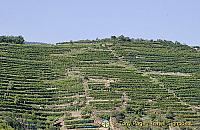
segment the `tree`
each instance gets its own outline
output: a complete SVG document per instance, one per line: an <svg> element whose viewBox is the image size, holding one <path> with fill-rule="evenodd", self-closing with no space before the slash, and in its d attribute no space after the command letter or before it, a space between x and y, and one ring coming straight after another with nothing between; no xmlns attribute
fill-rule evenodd
<svg viewBox="0 0 200 130"><path fill-rule="evenodd" d="M114 40L118 37L115 36L111 36L111 39Z"/></svg>
<svg viewBox="0 0 200 130"><path fill-rule="evenodd" d="M117 38L121 41L125 41L125 37L122 35L121 35Z"/></svg>
<svg viewBox="0 0 200 130"><path fill-rule="evenodd" d="M181 45L181 43L177 41L176 40L174 44L179 45Z"/></svg>
<svg viewBox="0 0 200 130"><path fill-rule="evenodd" d="M0 36L0 43L10 43L19 44L23 44L25 40L24 39L22 36Z"/></svg>
<svg viewBox="0 0 200 130"><path fill-rule="evenodd" d="M119 41L131 41L131 39L129 37L125 37L122 35L121 34L118 38Z"/></svg>

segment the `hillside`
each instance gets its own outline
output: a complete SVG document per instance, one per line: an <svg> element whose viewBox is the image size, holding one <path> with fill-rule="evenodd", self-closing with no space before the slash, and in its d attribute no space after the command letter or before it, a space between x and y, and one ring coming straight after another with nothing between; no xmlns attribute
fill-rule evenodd
<svg viewBox="0 0 200 130"><path fill-rule="evenodd" d="M90 130L105 129L102 125L102 121L108 121L110 128L114 130L122 130L128 127L135 130L147 130L147 128L155 130L170 129L176 128L192 130L200 129L200 51L191 47L174 42L162 40L152 41L154 40L131 39L124 37L112 37L110 38L90 41L90 40L71 42L58 43L57 45L41 44L22 44L0 43L0 126L5 126L5 129L45 129L51 130L62 129L92 129ZM127 126L130 122L132 122L132 126Z"/></svg>

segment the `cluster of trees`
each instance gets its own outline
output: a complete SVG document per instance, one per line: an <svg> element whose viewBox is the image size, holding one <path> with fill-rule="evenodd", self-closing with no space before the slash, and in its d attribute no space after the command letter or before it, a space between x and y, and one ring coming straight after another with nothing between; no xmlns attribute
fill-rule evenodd
<svg viewBox="0 0 200 130"><path fill-rule="evenodd" d="M180 42L176 41L175 42L166 40L158 39L157 40L149 39L151 40L139 38L132 38L122 35L118 36L111 36L110 38L100 39L101 42L101 40L106 41L111 41L109 40L113 41L117 41L128 42L156 42L165 43L166 45L166 43L170 45L182 45ZM185 46L187 46L186 44Z"/></svg>
<svg viewBox="0 0 200 130"><path fill-rule="evenodd" d="M0 43L10 43L19 44L23 44L25 40L24 39L22 36L0 36Z"/></svg>
<svg viewBox="0 0 200 130"><path fill-rule="evenodd" d="M185 45L177 41L174 42L172 41L159 39L155 40L151 39L147 40L149 39L135 38L131 38L123 35L117 36L113 36L115 35L111 36L110 38L104 38L102 39L96 38L96 40L90 40L88 39L84 40L72 41L72 40L69 42L65 42L55 43L58 44L67 44L72 43L70 44L77 43L90 43L105 42L117 41L118 42L133 42L137 43L142 42L148 42L152 43L154 42L159 43L163 43L164 45L173 46L178 46L186 49L189 48L189 49L191 48L187 45Z"/></svg>
<svg viewBox="0 0 200 130"><path fill-rule="evenodd" d="M115 40L124 41L130 41L132 40L128 37L126 37L122 35L121 35L117 37L115 36L111 36L111 40Z"/></svg>

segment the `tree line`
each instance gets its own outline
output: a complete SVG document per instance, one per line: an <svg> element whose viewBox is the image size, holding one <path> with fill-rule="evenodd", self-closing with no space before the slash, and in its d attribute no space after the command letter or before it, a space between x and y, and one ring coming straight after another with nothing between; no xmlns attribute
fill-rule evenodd
<svg viewBox="0 0 200 130"><path fill-rule="evenodd" d="M19 44L23 44L25 40L24 39L22 36L0 36L0 43L10 43Z"/></svg>

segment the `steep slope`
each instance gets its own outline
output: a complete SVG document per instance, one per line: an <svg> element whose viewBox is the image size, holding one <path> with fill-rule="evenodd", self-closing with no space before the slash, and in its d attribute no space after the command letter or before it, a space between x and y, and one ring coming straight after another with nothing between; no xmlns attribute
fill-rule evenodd
<svg viewBox="0 0 200 130"><path fill-rule="evenodd" d="M26 44L20 45L5 43L0 43L0 65L1 69L0 74L0 112L0 117L15 129L91 129L99 129L103 128L103 120L108 120L109 124L112 129L125 129L127 123L133 122L130 129L144 129L148 128L157 129L161 129L174 127L199 129L200 111L200 52L188 46L164 41L139 41L108 39L95 41L88 41L84 43L78 43L74 42L55 45L28 45ZM181 122L181 124L176 123Z"/></svg>

